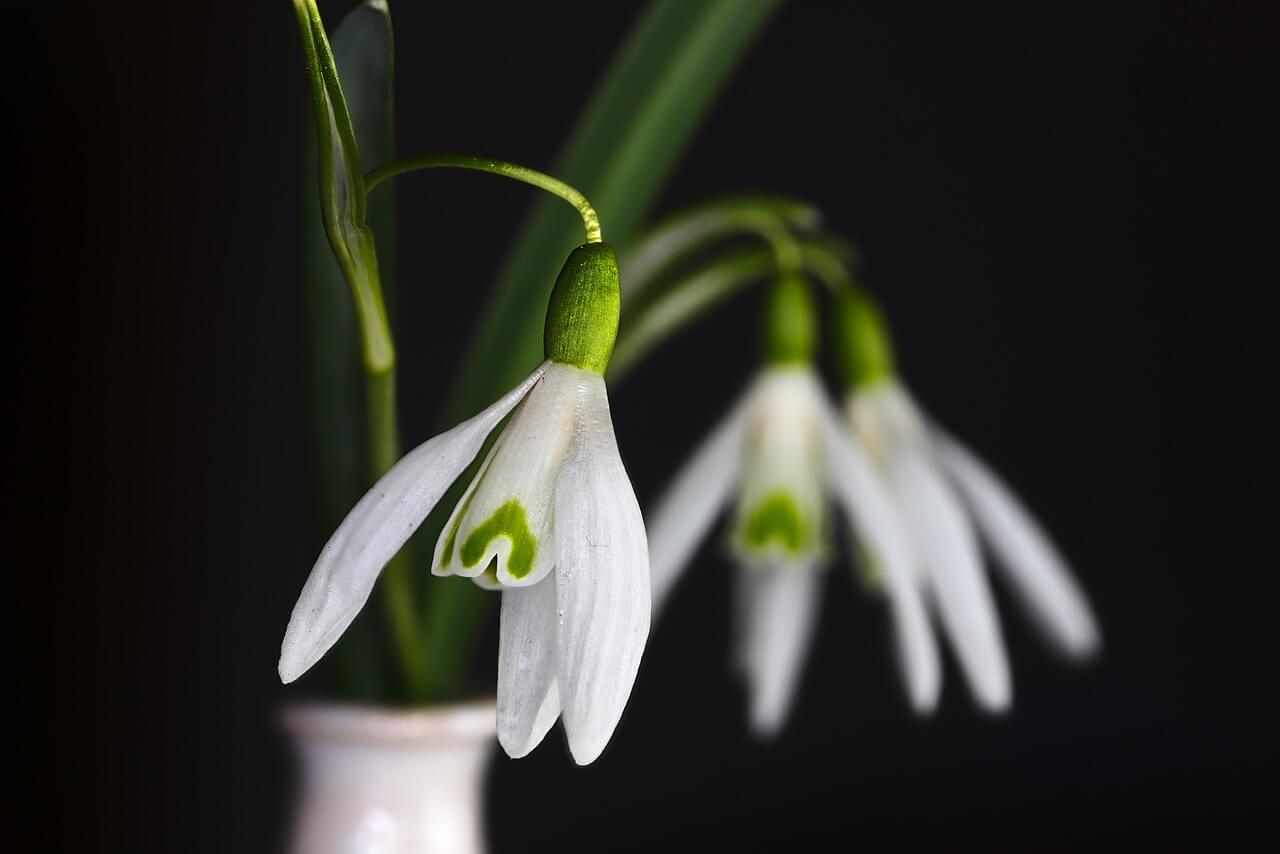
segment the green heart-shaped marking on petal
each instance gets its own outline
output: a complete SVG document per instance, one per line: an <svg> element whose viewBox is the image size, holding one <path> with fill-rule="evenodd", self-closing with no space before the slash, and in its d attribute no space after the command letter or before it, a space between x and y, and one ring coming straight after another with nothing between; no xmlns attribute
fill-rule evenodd
<svg viewBox="0 0 1280 854"><path fill-rule="evenodd" d="M807 545L808 533L794 498L785 492L777 492L766 497L749 516L745 531L745 538L748 545L762 550L772 542L777 542L787 551L793 554L800 554Z"/></svg>
<svg viewBox="0 0 1280 854"><path fill-rule="evenodd" d="M537 547L536 540L529 530L526 513L517 499L511 499L497 508L489 518L474 529L463 544L460 557L464 566L470 568L475 566L483 557L490 543L498 537L507 537L512 545L507 562L507 570L514 578L524 578L532 569ZM451 549L452 542L446 546Z"/></svg>

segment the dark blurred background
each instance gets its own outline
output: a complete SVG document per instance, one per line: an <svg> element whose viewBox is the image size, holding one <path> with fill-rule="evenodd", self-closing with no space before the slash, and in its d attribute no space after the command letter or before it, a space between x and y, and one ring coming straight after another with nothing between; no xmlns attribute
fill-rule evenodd
<svg viewBox="0 0 1280 854"><path fill-rule="evenodd" d="M728 566L710 544L653 633L630 707L604 759L576 770L556 732L526 761L491 760L489 830L495 851L677 848L689 842L738 850L979 847L989 850L1071 850L1086 842L1151 836L1208 841L1275 828L1274 739L1265 611L1255 578L1274 572L1274 553L1246 562L1192 544L1226 496L1189 490L1190 472L1216 460L1249 479L1266 463L1234 443L1187 433L1187 420L1210 410L1251 434L1245 409L1201 382L1228 374L1200 332L1224 325L1216 296L1273 283L1274 272L1239 265L1268 240L1259 171L1273 156L1275 16L1189 5L798 3L785 6L727 87L662 197L659 213L732 190L779 191L818 203L832 228L857 240L898 334L903 373L930 411L1003 471L1051 528L1099 609L1107 648L1096 667L1071 669L1049 656L1000 590L1015 679L1015 713L999 722L975 712L951 660L940 714L924 723L908 715L889 662L883 613L836 563L796 709L779 741L758 745L747 736L743 690L729 675ZM298 238L304 80L291 7L285 1L244 4L84 4L11 11L6 99L17 229L7 229L10 305L15 526L7 703L33 719L16 733L17 782L34 823L78 850L278 851L295 775L273 712L289 696L274 675L280 633L313 557L304 523ZM471 150L546 168L639 7L621 3L472 5L395 2L400 152ZM441 173L407 180L399 192L399 339L404 439L412 445L431 435L473 313L533 199L533 191L485 177ZM650 502L755 366L753 297L682 335L613 393L618 437L642 503ZM490 683L496 628L489 628L475 684ZM351 3L321 4L332 27Z"/></svg>

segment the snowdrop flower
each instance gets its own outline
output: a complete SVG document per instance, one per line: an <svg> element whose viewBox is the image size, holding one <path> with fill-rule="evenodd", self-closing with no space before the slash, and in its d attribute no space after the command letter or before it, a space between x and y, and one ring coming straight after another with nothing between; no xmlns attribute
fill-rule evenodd
<svg viewBox="0 0 1280 854"><path fill-rule="evenodd" d="M913 580L910 544L890 499L874 472L873 464L848 433L823 392L811 365L815 341L813 308L805 281L797 276L784 276L771 285L766 313L766 366L738 403L696 451L657 504L649 523L654 603L659 607L724 505L733 502L730 548L738 563L735 662L749 682L751 726L762 735L774 733L784 722L816 621L823 567L828 556L828 497L835 497L894 593L893 621L913 703L920 704L937 679L938 663L919 586Z"/></svg>
<svg viewBox="0 0 1280 854"><path fill-rule="evenodd" d="M512 413L445 527L434 552L433 574L464 576L502 592L497 710L498 739L510 757L522 757L539 744L556 719L562 717L571 753L578 764L591 763L607 745L630 693L650 627L649 555L642 516L616 445L603 374L613 347L619 315L619 277L613 250L597 242L573 251L558 279L548 307L544 361L529 377L481 413L416 448L389 470L355 506L324 548L295 606L282 646L279 673L286 683L303 674L333 645L364 605L380 572L473 459L502 419Z"/></svg>
<svg viewBox="0 0 1280 854"><path fill-rule="evenodd" d="M997 567L1028 607L1048 639L1068 657L1082 659L1095 652L1100 644L1099 630L1088 603L1057 550L1007 486L970 451L930 422L895 376L888 334L876 306L865 293L855 290L842 297L837 306L842 362L851 389L846 408L853 432L870 453L891 492L915 547L914 586L926 596L959 660L975 699L983 708L997 713L1011 706L1010 674L999 624L974 531L975 524L995 554ZM941 681L928 685L927 706L935 704ZM892 585L886 585L890 600L899 593Z"/></svg>

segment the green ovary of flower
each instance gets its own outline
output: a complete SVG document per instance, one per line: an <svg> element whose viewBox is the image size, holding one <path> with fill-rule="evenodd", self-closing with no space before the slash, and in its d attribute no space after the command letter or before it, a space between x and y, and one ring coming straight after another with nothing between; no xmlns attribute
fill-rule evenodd
<svg viewBox="0 0 1280 854"><path fill-rule="evenodd" d="M524 578L532 569L538 543L528 528L526 513L517 499L511 499L497 508L487 520L475 528L463 543L460 556L463 565L469 568L474 567L483 557L490 543L498 537L507 537L512 545L507 561L507 570L514 578Z"/></svg>
<svg viewBox="0 0 1280 854"><path fill-rule="evenodd" d="M754 548L763 549L773 542L779 543L784 550L792 554L800 554L808 544L809 535L794 498L787 493L779 492L767 496L749 516L745 530L745 538L748 545Z"/></svg>

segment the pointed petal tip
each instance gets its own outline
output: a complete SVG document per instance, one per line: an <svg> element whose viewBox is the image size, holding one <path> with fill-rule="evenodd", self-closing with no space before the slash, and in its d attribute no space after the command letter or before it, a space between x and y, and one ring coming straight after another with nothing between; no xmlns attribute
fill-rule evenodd
<svg viewBox="0 0 1280 854"><path fill-rule="evenodd" d="M321 656L315 654L313 650L305 649L301 646L297 637L300 632L295 623L291 620L281 645L281 650L277 667L277 671L282 684L288 684L296 680L306 673Z"/></svg>
<svg viewBox="0 0 1280 854"><path fill-rule="evenodd" d="M308 671L314 662L308 662L301 660L295 655L291 655L287 652L282 652L278 664L277 671L282 684L288 684L294 682Z"/></svg>
<svg viewBox="0 0 1280 854"><path fill-rule="evenodd" d="M570 753L575 763L579 766L586 766L595 762L603 753L611 738L612 732L604 733L581 733L569 734L568 743Z"/></svg>
<svg viewBox="0 0 1280 854"><path fill-rule="evenodd" d="M1103 650L1103 639L1096 623L1092 622L1077 628L1071 637L1063 638L1062 647L1063 654L1073 663L1083 665L1089 664L1101 657Z"/></svg>
<svg viewBox="0 0 1280 854"><path fill-rule="evenodd" d="M749 716L749 726L752 736L761 741L768 741L775 740L781 733L785 719L785 715L777 710L753 708Z"/></svg>
<svg viewBox="0 0 1280 854"><path fill-rule="evenodd" d="M936 713L939 703L939 686L918 685L909 687L908 701L912 712L916 717L923 719L932 718Z"/></svg>
<svg viewBox="0 0 1280 854"><path fill-rule="evenodd" d="M915 700L911 700L910 709L913 716L922 721L928 721L933 720L936 715L937 709L936 704L924 703Z"/></svg>
<svg viewBox="0 0 1280 854"><path fill-rule="evenodd" d="M498 735L498 741L503 750L509 758L514 760L523 758L532 752L540 742L533 742L516 738L512 734L500 731Z"/></svg>
<svg viewBox="0 0 1280 854"><path fill-rule="evenodd" d="M993 716L1004 716L1012 710L1012 691L1008 679L1004 681L974 686L975 699L984 713Z"/></svg>

